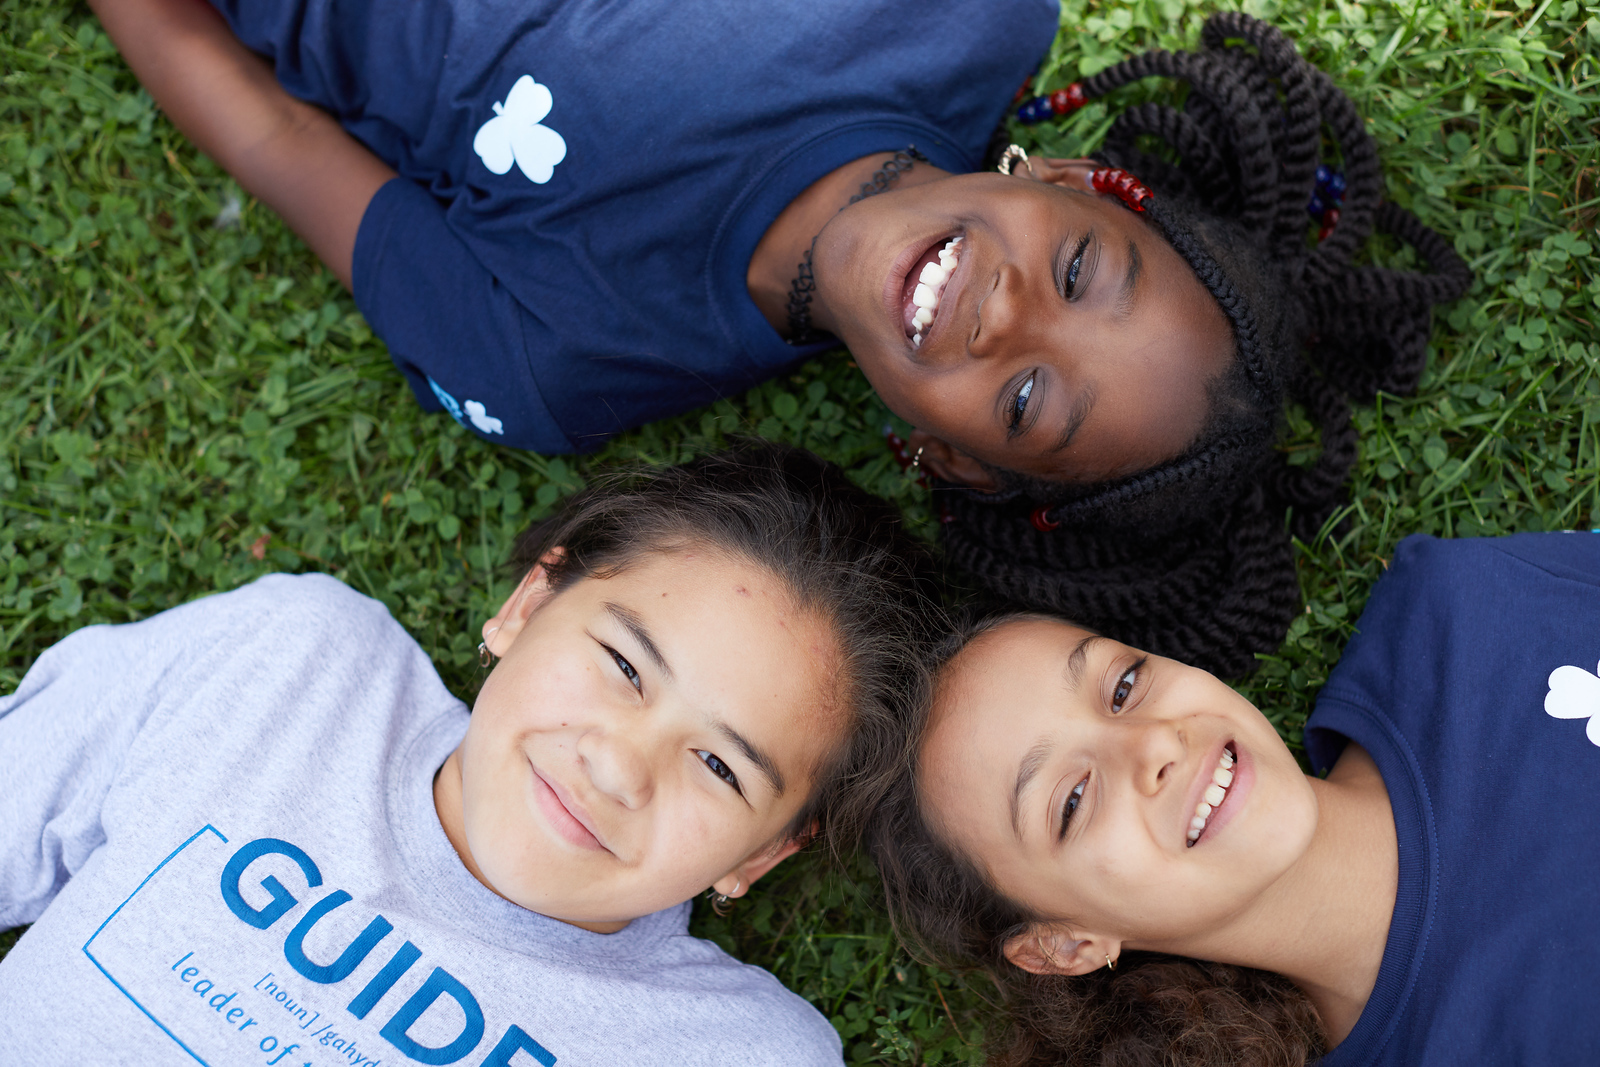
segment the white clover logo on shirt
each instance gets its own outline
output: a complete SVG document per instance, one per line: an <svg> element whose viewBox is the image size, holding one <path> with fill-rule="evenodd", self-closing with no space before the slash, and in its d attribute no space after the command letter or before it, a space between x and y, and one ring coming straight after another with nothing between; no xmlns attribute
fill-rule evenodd
<svg viewBox="0 0 1600 1067"><path fill-rule="evenodd" d="M1587 718L1586 736L1591 743L1600 746L1600 667L1593 673L1576 666L1565 665L1555 669L1549 676L1544 708L1549 715L1563 719L1576 719Z"/></svg>
<svg viewBox="0 0 1600 1067"><path fill-rule="evenodd" d="M450 416L463 425L469 422L483 434L492 434L503 435L503 423L501 419L488 415L486 406L479 401L468 399L460 403L429 376L427 380L432 391Z"/></svg>
<svg viewBox="0 0 1600 1067"><path fill-rule="evenodd" d="M553 107L553 96L549 88L524 74L515 82L503 103L498 101L493 104L495 115L477 130L472 146L488 170L502 176L515 164L527 179L539 185L550 181L555 166L565 158L567 148L563 136L541 123Z"/></svg>
<svg viewBox="0 0 1600 1067"><path fill-rule="evenodd" d="M463 406L466 417L483 433L503 434L503 425L501 420L488 415L484 404L470 399L465 401Z"/></svg>

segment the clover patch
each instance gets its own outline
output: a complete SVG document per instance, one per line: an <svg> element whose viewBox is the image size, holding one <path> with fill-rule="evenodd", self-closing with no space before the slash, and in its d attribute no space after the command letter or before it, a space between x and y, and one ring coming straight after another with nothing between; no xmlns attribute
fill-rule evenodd
<svg viewBox="0 0 1600 1067"><path fill-rule="evenodd" d="M1591 743L1600 746L1600 666L1594 674L1577 666L1564 665L1555 669L1549 676L1544 708L1549 715L1563 719L1587 718L1586 736Z"/></svg>
<svg viewBox="0 0 1600 1067"><path fill-rule="evenodd" d="M478 130L473 141L473 148L488 170L502 176L515 164L529 181L539 184L550 181L555 166L565 158L568 146L560 134L541 123L553 107L553 96L549 88L524 74L515 82L503 103L497 101L492 105L495 115Z"/></svg>

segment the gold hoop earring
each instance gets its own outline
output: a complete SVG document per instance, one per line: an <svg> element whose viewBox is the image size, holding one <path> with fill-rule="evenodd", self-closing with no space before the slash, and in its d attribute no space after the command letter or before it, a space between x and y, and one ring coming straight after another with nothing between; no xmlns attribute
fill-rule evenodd
<svg viewBox="0 0 1600 1067"><path fill-rule="evenodd" d="M1116 968L1116 962L1108 953L1105 958L1108 970L1114 972Z"/></svg>
<svg viewBox="0 0 1600 1067"><path fill-rule="evenodd" d="M997 170L1004 175L1012 175L1015 164L1020 162L1027 166L1030 174L1034 173L1026 150L1015 144L1011 144L1003 152L997 164Z"/></svg>
<svg viewBox="0 0 1600 1067"><path fill-rule="evenodd" d="M487 646L487 640L501 628L497 626L491 628L485 636L484 640L480 642L477 649L481 668L486 669L492 666L495 656Z"/></svg>

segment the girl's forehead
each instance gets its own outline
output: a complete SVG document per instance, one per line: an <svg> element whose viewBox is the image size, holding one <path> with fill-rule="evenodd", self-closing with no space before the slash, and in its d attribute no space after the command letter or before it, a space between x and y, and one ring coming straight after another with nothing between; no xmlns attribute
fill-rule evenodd
<svg viewBox="0 0 1600 1067"><path fill-rule="evenodd" d="M664 631L663 645L673 644L700 666L703 680L713 670L723 679L745 678L751 668L768 671L774 685L828 687L841 651L835 627L823 613L802 603L789 581L768 566L721 547L696 543L651 553L607 578L592 578L591 597L625 599L629 608Z"/></svg>
<svg viewBox="0 0 1600 1067"><path fill-rule="evenodd" d="M993 684L997 680L1011 680L1064 670L1075 649L1082 647L1086 638L1095 638L1093 632L1064 620L1038 615L1027 615L1006 619L977 634L939 670L935 693L935 714L947 703L961 704L973 700L973 687Z"/></svg>
<svg viewBox="0 0 1600 1067"><path fill-rule="evenodd" d="M1076 714L1076 700L1068 690L1075 654L1081 657L1100 639L1090 631L1062 620L1037 615L1006 620L976 636L944 666L937 679L922 751L922 763L931 783L935 778L950 782L993 771L992 764L1011 762L1031 734L1047 725L1052 729L1070 728L1066 720Z"/></svg>
<svg viewBox="0 0 1600 1067"><path fill-rule="evenodd" d="M764 738L772 751L794 749L805 763L817 762L811 747L831 748L845 721L838 666L842 654L835 628L821 612L801 604L787 581L768 567L714 546L692 545L649 554L608 577L585 578L581 583L591 616L623 621L622 629L645 634L665 666L671 685L697 706Z"/></svg>

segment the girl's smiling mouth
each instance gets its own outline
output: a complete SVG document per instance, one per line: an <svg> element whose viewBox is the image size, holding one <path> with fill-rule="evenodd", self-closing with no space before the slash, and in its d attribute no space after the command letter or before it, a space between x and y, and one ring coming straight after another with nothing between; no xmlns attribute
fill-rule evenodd
<svg viewBox="0 0 1600 1067"><path fill-rule="evenodd" d="M547 779L534 767L533 772L533 788L537 803L553 830L562 838L577 847L591 851L609 851L590 826L585 812L568 793L557 784Z"/></svg>
<svg viewBox="0 0 1600 1067"><path fill-rule="evenodd" d="M926 247L906 249L896 258L885 287L890 313L914 349L920 347L937 321L940 308L954 299L960 287L952 285L958 271L965 238L959 234L952 236L942 236Z"/></svg>
<svg viewBox="0 0 1600 1067"><path fill-rule="evenodd" d="M1210 839L1226 825L1243 803L1253 779L1235 741L1229 740L1210 768L1210 776L1202 783L1195 783L1201 786L1199 797L1190 813L1186 836L1186 846L1191 848L1202 841Z"/></svg>

